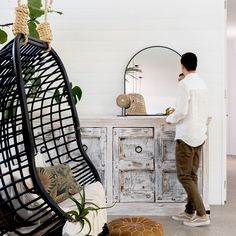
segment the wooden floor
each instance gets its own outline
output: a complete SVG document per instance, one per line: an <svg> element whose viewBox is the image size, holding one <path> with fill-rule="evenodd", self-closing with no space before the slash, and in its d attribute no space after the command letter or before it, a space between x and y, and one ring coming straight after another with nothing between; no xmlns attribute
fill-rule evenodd
<svg viewBox="0 0 236 236"><path fill-rule="evenodd" d="M148 216L146 215L144 216L156 220L162 224L165 231L165 236L236 236L236 156L229 156L227 159L227 203L223 206L211 206L211 223L209 226L201 227L191 227L185 226L181 223L173 221L170 216L154 216L152 215ZM110 215L108 218L109 221L116 218L118 218L121 216Z"/></svg>

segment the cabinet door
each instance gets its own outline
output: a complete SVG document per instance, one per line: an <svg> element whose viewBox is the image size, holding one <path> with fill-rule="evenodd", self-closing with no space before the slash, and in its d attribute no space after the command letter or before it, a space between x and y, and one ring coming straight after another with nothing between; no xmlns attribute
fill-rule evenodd
<svg viewBox="0 0 236 236"><path fill-rule="evenodd" d="M176 171L175 152L175 127L171 125L162 125L159 131L158 136L158 150L157 165L157 169L156 173L158 178L157 186L158 185L157 191L157 195L156 202L184 202L186 199L186 193L184 189L177 179Z"/></svg>
<svg viewBox="0 0 236 236"><path fill-rule="evenodd" d="M90 159L96 168L100 176L101 180L102 183L106 191L107 188L106 183L105 173L106 153L106 128L81 128L81 134L82 142L84 149L88 155Z"/></svg>
<svg viewBox="0 0 236 236"><path fill-rule="evenodd" d="M158 140L158 149L157 168L156 175L157 173L158 184L157 193L157 197L156 202L185 202L187 197L184 189L180 183L177 178L176 170L175 153L175 127L171 125L163 125L159 131ZM200 164L199 173L199 191L202 192L202 168Z"/></svg>
<svg viewBox="0 0 236 236"><path fill-rule="evenodd" d="M154 181L155 176L154 171L154 128L114 128L113 131L113 201L124 202L154 202Z"/></svg>

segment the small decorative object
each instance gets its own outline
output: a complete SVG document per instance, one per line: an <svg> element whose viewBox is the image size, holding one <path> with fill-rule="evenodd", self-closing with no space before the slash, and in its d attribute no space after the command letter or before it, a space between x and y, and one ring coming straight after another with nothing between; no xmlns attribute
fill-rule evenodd
<svg viewBox="0 0 236 236"><path fill-rule="evenodd" d="M125 114L125 109L129 108L131 103L130 99L127 95L123 94L119 95L116 99L116 104L120 107L122 108L122 116L126 115Z"/></svg>
<svg viewBox="0 0 236 236"><path fill-rule="evenodd" d="M146 111L144 99L142 95L137 93L131 93L129 94L122 94L117 97L116 100L117 105L122 108L122 115L141 115L146 115ZM126 110L126 114L125 113L125 108Z"/></svg>
<svg viewBox="0 0 236 236"><path fill-rule="evenodd" d="M116 102L119 107L124 108L126 109L130 107L131 103L130 99L128 98L130 97L124 94L119 95L116 99Z"/></svg>
<svg viewBox="0 0 236 236"><path fill-rule="evenodd" d="M127 115L146 115L146 110L145 103L144 99L142 95L137 93L131 93L126 95L129 97L131 103L129 108L127 110Z"/></svg>

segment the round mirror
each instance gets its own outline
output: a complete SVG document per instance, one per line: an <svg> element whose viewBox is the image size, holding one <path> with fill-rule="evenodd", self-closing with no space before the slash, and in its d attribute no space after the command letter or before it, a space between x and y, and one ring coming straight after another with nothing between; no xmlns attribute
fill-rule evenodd
<svg viewBox="0 0 236 236"><path fill-rule="evenodd" d="M146 108L146 115L156 115L160 114L165 113L165 109L169 107L173 107L175 103L175 97L179 74L181 73L180 60L181 55L176 51L168 47L162 46L152 46L143 49L136 53L130 60L126 67L124 75L124 94L140 94L143 96Z"/></svg>

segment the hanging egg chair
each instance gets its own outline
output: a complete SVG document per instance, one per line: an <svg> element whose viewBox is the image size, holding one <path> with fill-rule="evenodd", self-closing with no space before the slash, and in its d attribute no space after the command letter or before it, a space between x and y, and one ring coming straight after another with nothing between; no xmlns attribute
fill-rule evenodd
<svg viewBox="0 0 236 236"><path fill-rule="evenodd" d="M60 235L63 226L67 219L65 212L59 205L62 201L79 192L83 187L96 182L100 182L99 174L84 150L81 140L80 125L70 82L62 62L57 54L52 48L48 51L48 43L28 37L27 43L23 34L19 34L0 50L0 236L13 231L17 235Z"/></svg>

